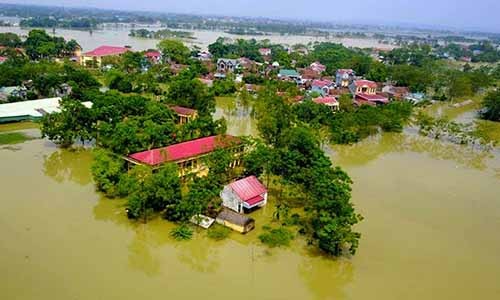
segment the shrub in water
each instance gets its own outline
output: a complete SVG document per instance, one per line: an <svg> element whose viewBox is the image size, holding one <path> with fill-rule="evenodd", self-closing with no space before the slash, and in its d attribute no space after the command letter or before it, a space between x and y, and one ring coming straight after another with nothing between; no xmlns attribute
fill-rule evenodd
<svg viewBox="0 0 500 300"><path fill-rule="evenodd" d="M217 240L222 240L228 237L231 232L231 229L228 228L218 224L216 224L210 228L207 233L207 236L212 239Z"/></svg>
<svg viewBox="0 0 500 300"><path fill-rule="evenodd" d="M294 237L294 236L291 231L287 229L282 227L278 228L271 228L267 227L263 229L267 231L266 232L259 235L259 240L260 238L261 242L269 246L269 247L273 247L288 246L290 242Z"/></svg>
<svg viewBox="0 0 500 300"><path fill-rule="evenodd" d="M187 225L183 224L175 228L170 232L171 236L175 238L177 240L188 240L192 238L193 232Z"/></svg>

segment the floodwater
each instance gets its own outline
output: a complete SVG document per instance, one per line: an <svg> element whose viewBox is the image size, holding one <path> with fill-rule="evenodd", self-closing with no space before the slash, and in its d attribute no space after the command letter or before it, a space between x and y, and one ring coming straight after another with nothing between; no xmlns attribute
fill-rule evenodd
<svg viewBox="0 0 500 300"><path fill-rule="evenodd" d="M227 37L233 39L249 39L254 38L258 40L268 39L274 43L292 45L301 43L305 44L316 41L321 42L329 41L330 42L341 43L348 47L356 47L365 48L374 47L384 49L390 49L394 46L379 43L376 39L366 38L341 38L333 37L329 38L297 35L287 35L283 36L279 35L258 36L244 35L233 35L220 31L196 30L185 30L192 32L195 39L184 40L184 42L190 45L195 45L205 50L208 49L208 45L216 41L217 37ZM55 35L64 37L66 40L75 39L82 47L84 51L89 51L102 45L123 46L130 46L135 50L140 51L155 48L159 41L155 39L148 39L132 37L128 36L131 27L111 27L90 32L82 30L58 29L55 30ZM26 36L31 29L17 27L0 27L0 32L13 32L17 34ZM151 30L157 30L162 28L157 27L147 29ZM52 34L52 29L45 29L48 33ZM136 30L144 27L135 27Z"/></svg>
<svg viewBox="0 0 500 300"><path fill-rule="evenodd" d="M168 233L174 226L159 218L144 224L133 223L125 217L123 200L104 198L94 190L89 168L92 160L89 150L63 151L48 141L39 139L8 147L0 147L0 294L2 299L214 299L429 299L498 299L500 295L500 234L500 152L483 153L405 133L379 135L352 146L334 146L327 149L334 163L343 167L353 179L353 202L366 219L356 228L363 234L359 249L355 257L336 259L326 257L307 247L301 238L297 238L288 249L270 249L261 245L257 238L262 226L271 222L274 196L268 206L251 214L257 221L257 229L244 236L233 232L228 239L218 242L207 239L204 229L199 229L191 241L180 242L172 240ZM256 125L248 116L249 110L224 98L218 100L216 116L227 118L230 133L252 134ZM37 134L37 129L23 129L24 133Z"/></svg>

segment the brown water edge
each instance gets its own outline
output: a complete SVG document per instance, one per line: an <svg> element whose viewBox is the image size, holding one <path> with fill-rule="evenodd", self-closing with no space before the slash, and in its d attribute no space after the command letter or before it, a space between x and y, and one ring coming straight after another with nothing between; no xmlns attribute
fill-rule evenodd
<svg viewBox="0 0 500 300"><path fill-rule="evenodd" d="M500 293L497 279L500 274L500 238L497 232L500 227L500 160L498 154L475 153L459 146L448 145L411 135L385 134L371 138L353 146L337 146L328 151L333 161L344 168L354 180L353 201L366 219L356 228L363 234L358 254L351 259L331 259L310 251L299 238L290 249L267 249L256 240L260 227L270 220L273 209L271 205L253 214L259 229L245 236L234 233L225 241L215 242L206 238L203 230L199 230L192 241L178 242L170 239L169 232L173 225L158 218L145 225L131 222L124 215L123 200L107 200L95 192L89 168L92 159L88 150L70 151L59 149L46 140L33 140L19 145L18 151L0 149L0 237L0 291L3 299L133 299L198 298L243 299L446 299L497 298Z"/></svg>

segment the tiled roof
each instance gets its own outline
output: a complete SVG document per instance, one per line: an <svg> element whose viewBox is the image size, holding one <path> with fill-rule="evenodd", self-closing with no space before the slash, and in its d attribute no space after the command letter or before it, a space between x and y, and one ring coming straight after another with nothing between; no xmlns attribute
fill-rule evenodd
<svg viewBox="0 0 500 300"><path fill-rule="evenodd" d="M359 93L361 94L356 94L356 98L358 98L365 101L376 102L380 102L387 103L389 102L387 98L387 97L377 94L367 94Z"/></svg>
<svg viewBox="0 0 500 300"><path fill-rule="evenodd" d="M262 194L267 192L267 190L263 184L254 176L250 176L236 181L230 184L230 186L232 189L238 196L242 201L252 204L247 201L255 200L255 198L262 195Z"/></svg>
<svg viewBox="0 0 500 300"><path fill-rule="evenodd" d="M319 97L314 99L313 98L313 102L317 103L318 104L324 104L335 105L339 103L335 97Z"/></svg>
<svg viewBox="0 0 500 300"><path fill-rule="evenodd" d="M183 115L193 115L197 113L197 110L189 108L178 106L172 106L169 108L178 114Z"/></svg>
<svg viewBox="0 0 500 300"><path fill-rule="evenodd" d="M144 54L147 57L152 58L156 58L161 56L161 53L158 51L149 51Z"/></svg>
<svg viewBox="0 0 500 300"><path fill-rule="evenodd" d="M338 68L337 73L342 74L350 74L355 72L351 69L339 69Z"/></svg>
<svg viewBox="0 0 500 300"><path fill-rule="evenodd" d="M312 86L314 86L321 87L321 88L326 86L330 86L334 83L332 81L328 80L315 80L312 82Z"/></svg>
<svg viewBox="0 0 500 300"><path fill-rule="evenodd" d="M284 76L293 77L297 77L301 75L295 70L289 69L281 69L279 72L280 75Z"/></svg>
<svg viewBox="0 0 500 300"><path fill-rule="evenodd" d="M129 155L129 158L138 162L148 165L153 166L165 163L178 161L209 153L218 148L226 148L241 142L237 137L226 135L224 136L212 136L189 141L165 147L141 152Z"/></svg>
<svg viewBox="0 0 500 300"><path fill-rule="evenodd" d="M117 55L122 54L128 51L129 51L129 49L125 47L105 46L101 46L89 52L84 53L83 55L86 56L95 56L99 57L106 56Z"/></svg>
<svg viewBox="0 0 500 300"><path fill-rule="evenodd" d="M377 88L377 84L375 82L368 80L357 80L353 83L357 86L367 86L371 88Z"/></svg>

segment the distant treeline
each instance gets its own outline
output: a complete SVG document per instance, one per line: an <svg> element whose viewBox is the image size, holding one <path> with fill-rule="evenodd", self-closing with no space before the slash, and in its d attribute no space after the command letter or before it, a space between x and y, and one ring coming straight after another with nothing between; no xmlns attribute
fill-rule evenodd
<svg viewBox="0 0 500 300"><path fill-rule="evenodd" d="M190 39L195 39L192 32L182 31L175 31L167 29L163 29L156 31L152 31L145 29L132 29L129 34L129 36L136 37L144 38L159 39L173 38Z"/></svg>
<svg viewBox="0 0 500 300"><path fill-rule="evenodd" d="M48 17L35 17L21 20L20 25L22 27L28 27L51 28L57 27L60 28L70 28L85 29L94 28L98 22L96 20L88 18L59 19L56 19Z"/></svg>

